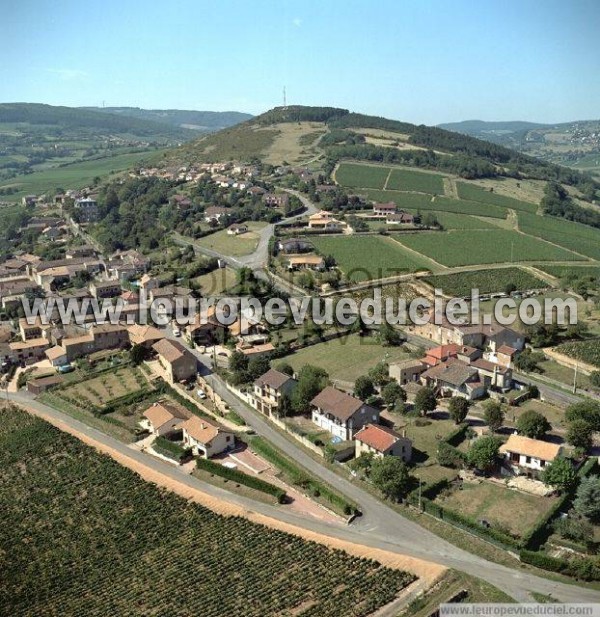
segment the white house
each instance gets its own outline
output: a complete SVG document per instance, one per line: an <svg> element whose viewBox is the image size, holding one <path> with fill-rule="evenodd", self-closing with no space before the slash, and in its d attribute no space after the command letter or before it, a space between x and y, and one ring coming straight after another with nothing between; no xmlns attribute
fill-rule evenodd
<svg viewBox="0 0 600 617"><path fill-rule="evenodd" d="M503 455L506 462L516 472L526 470L541 471L551 462L561 455L562 449L560 445L518 435L511 435L505 444L500 447L499 452Z"/></svg>
<svg viewBox="0 0 600 617"><path fill-rule="evenodd" d="M155 403L143 412L143 417L139 423L141 427L149 431L152 435L159 436L164 436L181 428L181 424L186 420L190 418L191 414L184 408L163 401Z"/></svg>
<svg viewBox="0 0 600 617"><path fill-rule="evenodd" d="M191 448L193 454L201 456L205 458L210 458L220 453L233 448L235 444L235 439L233 433L221 427L215 422L197 416L193 416L180 425L183 432L183 443L185 448Z"/></svg>
<svg viewBox="0 0 600 617"><path fill-rule="evenodd" d="M355 456L358 457L364 453L372 453L375 457L392 456L396 456L401 458L404 462L409 462L412 456L412 441L408 438L397 433L390 428L375 424L368 424L355 434Z"/></svg>
<svg viewBox="0 0 600 617"><path fill-rule="evenodd" d="M312 421L320 427L328 431L335 437L345 440L353 439L355 432L362 428L365 424L379 422L379 410L364 403L363 401L338 390L333 387L328 386L311 400L312 412Z"/></svg>

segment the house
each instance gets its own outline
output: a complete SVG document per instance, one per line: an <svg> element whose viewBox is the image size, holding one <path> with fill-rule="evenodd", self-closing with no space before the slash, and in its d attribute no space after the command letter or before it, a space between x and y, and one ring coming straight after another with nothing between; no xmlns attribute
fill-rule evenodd
<svg viewBox="0 0 600 617"><path fill-rule="evenodd" d="M560 445L513 434L509 438L499 449L500 454L504 456L505 461L515 472L526 470L538 471L542 470L550 463L561 455L562 449Z"/></svg>
<svg viewBox="0 0 600 617"><path fill-rule="evenodd" d="M507 345L502 345L496 349L495 352L488 352L484 357L489 360L499 365L507 368L511 368L515 357L517 353L516 349Z"/></svg>
<svg viewBox="0 0 600 617"><path fill-rule="evenodd" d="M228 208L216 206L211 206L206 208L204 214L204 218L205 222L209 223L212 221L220 224L222 218L226 216L230 211Z"/></svg>
<svg viewBox="0 0 600 617"><path fill-rule="evenodd" d="M230 226L227 230L227 234L230 235L239 235L248 232L248 226L244 224L239 224L241 225L234 225Z"/></svg>
<svg viewBox="0 0 600 617"><path fill-rule="evenodd" d="M194 416L179 425L183 432L183 443L185 448L191 448L193 454L201 456L205 458L209 458L235 447L235 441L234 434L211 420Z"/></svg>
<svg viewBox="0 0 600 617"><path fill-rule="evenodd" d="M366 404L362 401L329 385L311 400L312 411L312 421L320 427L342 440L352 440L355 432L366 424L379 422L379 410Z"/></svg>
<svg viewBox="0 0 600 617"><path fill-rule="evenodd" d="M225 338L225 331L227 327L219 322L215 315L216 308L214 305L209 307L206 312L196 314L193 322L186 325L184 330L187 337L196 344L203 345L211 345L218 341L223 341Z"/></svg>
<svg viewBox="0 0 600 617"><path fill-rule="evenodd" d="M45 354L50 363L54 367L56 367L64 365L68 363L67 354L65 348L59 345L56 345L46 350Z"/></svg>
<svg viewBox="0 0 600 617"><path fill-rule="evenodd" d="M45 356L45 352L52 344L45 338L35 338L20 342L15 342L9 343L10 354L14 361L29 364L42 360Z"/></svg>
<svg viewBox="0 0 600 617"><path fill-rule="evenodd" d="M36 396L40 394L53 387L60 385L64 382L64 377L57 375L53 375L55 376L50 376L36 379L32 379L28 380L27 385L27 391Z"/></svg>
<svg viewBox="0 0 600 617"><path fill-rule="evenodd" d="M397 212L386 215L386 224L391 226L392 225L414 225L414 216L406 212Z"/></svg>
<svg viewBox="0 0 600 617"><path fill-rule="evenodd" d="M128 327L130 345L142 345L148 349L152 347L151 346L165 337L164 333L155 327L154 326L146 325L133 324Z"/></svg>
<svg viewBox="0 0 600 617"><path fill-rule="evenodd" d="M95 200L88 197L75 200L75 208L78 220L83 223L95 222L98 218L98 205L96 200Z"/></svg>
<svg viewBox="0 0 600 617"><path fill-rule="evenodd" d="M267 415L271 415L276 412L283 396L289 396L297 384L297 381L292 377L275 369L271 369L255 380L252 393L249 396L249 401L252 406L259 411Z"/></svg>
<svg viewBox="0 0 600 617"><path fill-rule="evenodd" d="M385 203L373 203L372 212L372 216L377 217L387 217L388 215L395 214L397 210L397 206L396 203L390 201Z"/></svg>
<svg viewBox="0 0 600 617"><path fill-rule="evenodd" d="M276 350L274 346L271 342L256 344L240 342L236 345L236 351L240 352L250 360L265 356L268 357Z"/></svg>
<svg viewBox="0 0 600 617"><path fill-rule="evenodd" d="M93 246L89 245L81 245L79 246L72 247L66 251L65 257L68 259L85 258L92 258L96 256L96 251Z"/></svg>
<svg viewBox="0 0 600 617"><path fill-rule="evenodd" d="M279 251L285 254L290 255L313 252L315 250L313 244L308 240L293 238L294 239L280 240L277 247Z"/></svg>
<svg viewBox="0 0 600 617"><path fill-rule="evenodd" d="M139 287L143 292L147 293L154 289L160 287L161 281L157 277L153 277L149 274L145 273L141 278Z"/></svg>
<svg viewBox="0 0 600 617"><path fill-rule="evenodd" d="M456 359L452 358L429 369L422 374L421 381L424 385L431 387L439 391L442 396L460 396L469 400L474 400L485 395L487 389L485 383L482 381L476 368Z"/></svg>
<svg viewBox="0 0 600 617"><path fill-rule="evenodd" d="M30 324L26 318L19 318L19 332L23 341L42 337L43 332L43 326L41 321L38 316L33 324Z"/></svg>
<svg viewBox="0 0 600 617"><path fill-rule="evenodd" d="M170 382L172 383L184 381L195 377L197 373L197 362L196 357L179 342L165 338L152 345L152 349L157 353L159 362L166 371Z"/></svg>
<svg viewBox="0 0 600 617"><path fill-rule="evenodd" d="M139 423L142 428L149 431L152 435L159 436L167 435L177 430L181 429L181 425L192 416L192 413L183 407L166 401L160 401L155 403L143 412L143 418Z"/></svg>
<svg viewBox="0 0 600 617"><path fill-rule="evenodd" d="M286 193L267 193L263 195L263 203L267 206L276 207L284 209L288 206L289 202L289 195Z"/></svg>
<svg viewBox="0 0 600 617"><path fill-rule="evenodd" d="M310 216L308 220L308 228L313 230L330 231L342 231L346 226L346 224L334 218L331 212L322 210Z"/></svg>
<svg viewBox="0 0 600 617"><path fill-rule="evenodd" d="M427 370L427 366L420 360L414 359L408 359L396 362L389 363L389 376L395 380L401 385L404 385L410 382L417 382L424 371Z"/></svg>
<svg viewBox="0 0 600 617"><path fill-rule="evenodd" d="M96 351L94 342L94 338L92 334L88 334L84 335L63 339L61 346L64 350L67 362L69 363L76 359L95 352ZM56 353L58 356L58 350Z"/></svg>
<svg viewBox="0 0 600 617"><path fill-rule="evenodd" d="M306 269L322 271L325 267L325 262L322 256L316 255L302 255L298 256L295 256L288 258L288 270L297 270Z"/></svg>
<svg viewBox="0 0 600 617"><path fill-rule="evenodd" d="M90 292L94 298L98 299L115 297L121 295L122 291L121 286L119 281L94 281L89 286Z"/></svg>
<svg viewBox="0 0 600 617"><path fill-rule="evenodd" d="M375 457L392 456L396 456L400 458L405 462L410 462L412 455L412 441L408 438L399 434L392 429L376 424L369 423L356 433L355 438L355 456L358 457L364 453L372 453Z"/></svg>

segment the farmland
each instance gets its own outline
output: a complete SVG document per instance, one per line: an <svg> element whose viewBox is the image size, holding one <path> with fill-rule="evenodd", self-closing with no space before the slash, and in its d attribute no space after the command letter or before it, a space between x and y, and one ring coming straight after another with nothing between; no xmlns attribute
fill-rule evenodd
<svg viewBox="0 0 600 617"><path fill-rule="evenodd" d="M390 168L386 167L347 163L341 163L336 173L336 180L341 186L353 188L366 188L383 189L387 178L390 172Z"/></svg>
<svg viewBox="0 0 600 617"><path fill-rule="evenodd" d="M469 200L511 209L519 211L529 212L535 214L538 208L537 204L532 203L519 200L487 190L474 184L470 184L463 182L457 182L457 186L458 194L461 199Z"/></svg>
<svg viewBox="0 0 600 617"><path fill-rule="evenodd" d="M401 240L402 244L446 266L451 267L465 265L536 261L575 261L581 258L571 252L513 231L499 229L494 231L479 230L440 232L428 232L404 235Z"/></svg>
<svg viewBox="0 0 600 617"><path fill-rule="evenodd" d="M0 604L5 614L42 617L46 615L186 615L260 617L289 614L326 617L367 616L391 600L415 578L408 573L383 567L377 562L356 557L235 517L223 517L141 479L138 475L41 420L14 409L0 411L0 479L3 489L0 498L3 514L11 523L0 528L0 549L3 555L3 583L0 589Z"/></svg>
<svg viewBox="0 0 600 617"><path fill-rule="evenodd" d="M518 213L518 219L519 229L524 232L556 244L593 259L600 260L600 230L581 224L548 216L537 216L525 213Z"/></svg>
<svg viewBox="0 0 600 617"><path fill-rule="evenodd" d="M549 274L558 278L579 278L600 279L600 265L596 266L575 266L553 265L544 265L542 266L538 266L539 269Z"/></svg>
<svg viewBox="0 0 600 617"><path fill-rule="evenodd" d="M446 295L459 297L470 296L472 289L478 289L480 293L484 294L496 292L503 292L509 284L515 285L517 290L522 291L533 289L540 289L548 287L547 283L519 267L510 267L469 272L463 272L445 275L432 276L424 279L435 288L441 288Z"/></svg>
<svg viewBox="0 0 600 617"><path fill-rule="evenodd" d="M586 363L600 368L600 339L589 340L564 343L556 348L557 352Z"/></svg>
<svg viewBox="0 0 600 617"><path fill-rule="evenodd" d="M351 282L357 282L387 277L402 273L428 269L432 267L430 262L425 258L413 255L392 239L380 236L346 237L331 237L319 236L311 239L317 250L323 255L332 255L343 273Z"/></svg>
<svg viewBox="0 0 600 617"><path fill-rule="evenodd" d="M409 357L405 351L398 347L382 347L375 338L350 335L302 348L282 360L288 363L296 370L307 364L318 366L327 371L332 379L337 379L349 382L354 381L357 377L366 373L368 369L383 360L389 362L402 360ZM356 361L360 357L360 364Z"/></svg>
<svg viewBox="0 0 600 617"><path fill-rule="evenodd" d="M497 225L483 218L478 218L474 216L449 212L435 211L435 210L430 213L434 215L445 230L489 229L497 229Z"/></svg>
<svg viewBox="0 0 600 617"><path fill-rule="evenodd" d="M402 169L392 169L386 188L395 190L417 192L428 193L436 195L444 195L444 190L443 177L438 174L428 173Z"/></svg>

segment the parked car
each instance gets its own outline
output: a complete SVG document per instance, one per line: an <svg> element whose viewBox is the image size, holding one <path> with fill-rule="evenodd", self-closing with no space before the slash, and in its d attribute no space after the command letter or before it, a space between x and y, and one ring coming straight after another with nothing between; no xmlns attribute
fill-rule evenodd
<svg viewBox="0 0 600 617"><path fill-rule="evenodd" d="M74 366L71 364L66 364L58 367L58 373L65 374L63 373L68 373L74 371Z"/></svg>
<svg viewBox="0 0 600 617"><path fill-rule="evenodd" d="M181 330L178 328L173 328L173 333L175 337L180 337L181 335Z"/></svg>
<svg viewBox="0 0 600 617"><path fill-rule="evenodd" d="M207 399L206 394L203 389L198 389L197 392L197 396L201 399Z"/></svg>

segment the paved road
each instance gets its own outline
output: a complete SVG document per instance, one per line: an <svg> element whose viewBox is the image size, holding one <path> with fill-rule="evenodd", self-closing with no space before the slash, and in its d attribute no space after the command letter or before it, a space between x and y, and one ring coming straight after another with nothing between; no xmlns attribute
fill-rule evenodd
<svg viewBox="0 0 600 617"><path fill-rule="evenodd" d="M600 592L555 582L489 562L454 546L405 518L355 485L324 467L272 428L266 420L248 409L213 375L212 380L218 393L256 430L312 472L361 504L364 515L348 527L324 523L230 493L184 474L177 468L133 449L113 438L33 399L26 393L9 393L7 398L27 405L65 423L79 433L90 436L126 456L138 461L167 476L219 498L282 521L333 537L427 560L455 568L488 581L520 601L530 601L530 590L551 595L564 601L600 602Z"/></svg>

